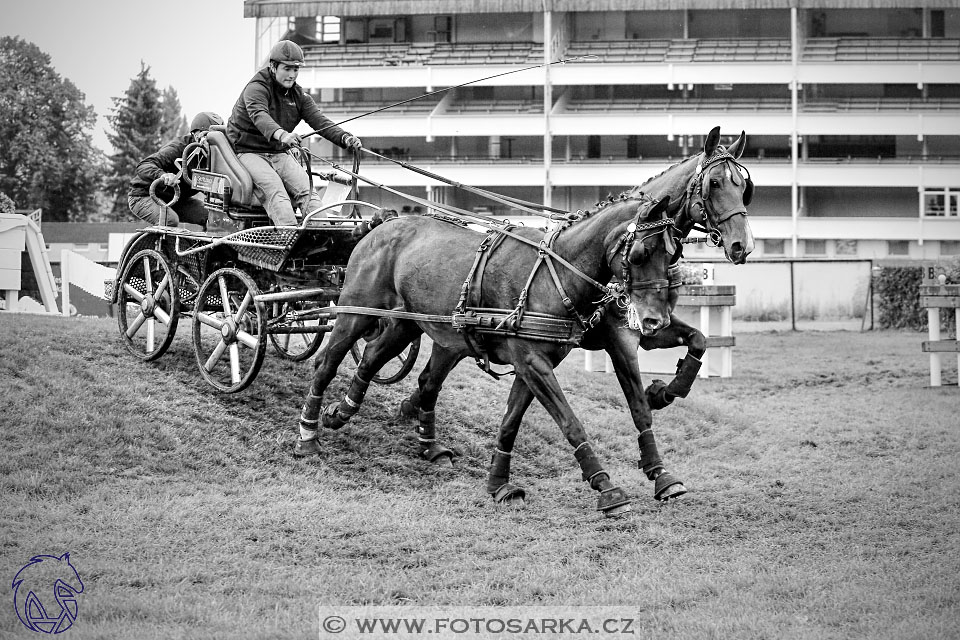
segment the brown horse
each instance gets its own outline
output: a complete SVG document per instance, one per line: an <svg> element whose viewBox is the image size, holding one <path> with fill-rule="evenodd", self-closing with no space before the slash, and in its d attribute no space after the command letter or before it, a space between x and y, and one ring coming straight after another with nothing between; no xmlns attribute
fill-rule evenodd
<svg viewBox="0 0 960 640"><path fill-rule="evenodd" d="M687 491L682 482L666 470L658 450L652 428L652 409L661 409L678 397L687 396L700 368L700 359L706 350L706 340L701 332L672 315L668 326L650 337L630 329L616 305L609 305L600 323L584 334L580 347L589 350L605 350L609 355L638 433L641 467L649 479L655 482L654 497L660 501L678 497ZM755 245L746 215L746 206L750 204L754 186L748 175L743 175L738 160L744 150L745 132L727 149L719 145L720 131L718 126L708 134L701 152L674 165L635 189L656 198L671 198L669 212L676 221L677 240L685 237L698 225L719 240L729 260L737 265L743 263ZM419 378L418 388L400 406L404 417L433 416L433 409L445 376L452 367L446 360L449 356L435 349ZM688 353L679 364L676 376L669 384L657 380L644 392L639 370L638 346L645 350L670 348L687 345ZM516 397L511 396L509 422L513 435L533 397L518 390ZM449 459L450 451L434 443L429 448L423 447L422 455L433 461ZM679 272L670 275L670 309L674 308L680 283ZM421 419L420 431L434 432L435 427ZM435 358L444 363L435 365Z"/></svg>
<svg viewBox="0 0 960 640"><path fill-rule="evenodd" d="M524 496L522 490L508 483L509 457L515 435L516 398L536 397L561 427L590 486L600 492L598 508L609 516L630 508L625 492L611 484L552 371L579 341L581 330L594 324L603 305L615 297L623 305L630 328L650 337L670 322L668 267L676 248L672 239L673 221L665 215L669 199L655 201L639 194L617 200L547 235L532 229L492 232L487 237L439 217L414 216L392 220L376 228L357 245L348 261L346 281L337 306L350 308L351 312L340 313L317 367L311 388L300 414L301 437L294 454L307 455L321 452L315 434L319 423L339 429L357 411L373 375L415 337L426 331L436 346L432 368L441 381L458 361L471 354L480 361L513 365L516 375L501 430L488 489L499 502ZM381 337L368 345L348 391L340 402L321 408L324 393L351 344L379 322L371 310L389 310L384 315L395 317ZM421 438L428 451L432 443L434 396L430 411L421 410ZM605 285L617 273L624 286L614 291Z"/></svg>

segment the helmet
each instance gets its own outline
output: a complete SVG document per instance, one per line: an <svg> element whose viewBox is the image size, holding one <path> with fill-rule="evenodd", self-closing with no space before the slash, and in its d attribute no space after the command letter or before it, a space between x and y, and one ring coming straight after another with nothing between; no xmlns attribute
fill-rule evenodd
<svg viewBox="0 0 960 640"><path fill-rule="evenodd" d="M272 47L269 57L270 61L301 67L304 63L304 55L300 46L289 40L281 40Z"/></svg>
<svg viewBox="0 0 960 640"><path fill-rule="evenodd" d="M208 130L211 126L223 124L223 119L218 114L211 112L201 112L196 115L191 122L190 127L191 132L199 130Z"/></svg>

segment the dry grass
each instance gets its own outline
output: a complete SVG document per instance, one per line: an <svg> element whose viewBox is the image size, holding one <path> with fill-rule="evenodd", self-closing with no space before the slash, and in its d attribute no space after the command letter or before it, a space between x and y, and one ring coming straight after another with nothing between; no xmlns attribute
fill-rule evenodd
<svg viewBox="0 0 960 640"><path fill-rule="evenodd" d="M607 521L593 510L597 498L581 480L567 443L542 409L532 408L518 439L513 478L530 492L524 512L495 508L483 491L486 467L509 382L494 382L465 362L454 371L437 407L442 438L462 453L454 469L433 468L416 459L413 428L395 419L394 408L415 382L371 389L361 414L342 431L326 434L327 452L304 462L291 458L296 418L311 369L270 355L257 381L243 394L225 397L207 388L196 371L186 330L158 363L140 364L122 350L112 321L0 315L0 428L6 450L0 462L2 567L8 580L31 555L70 552L86 586L70 638L280 638L317 636L317 604L618 605L632 610L644 638L952 638L960 635L960 394L956 387L928 388L927 359L914 333L772 333L739 335L732 380L699 380L691 397L657 414L655 425L666 461L692 491L682 500L660 506L636 464L636 439L613 376L584 372L575 353L558 374L613 478L636 498L627 518ZM0 610L0 638L34 637L15 618L11 596Z"/></svg>

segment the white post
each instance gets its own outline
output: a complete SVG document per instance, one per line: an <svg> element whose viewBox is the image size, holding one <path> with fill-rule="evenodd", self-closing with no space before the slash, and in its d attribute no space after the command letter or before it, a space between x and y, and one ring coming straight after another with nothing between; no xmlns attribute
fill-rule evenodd
<svg viewBox="0 0 960 640"><path fill-rule="evenodd" d="M929 338L931 342L931 348L936 348L935 342L939 341L941 337L940 326L940 310L936 307L928 308L928 324ZM941 356L939 352L931 351L930 356L930 378L932 387L938 387L942 385L941 372Z"/></svg>
<svg viewBox="0 0 960 640"><path fill-rule="evenodd" d="M706 337L711 336L710 327L710 306L700 306L700 332ZM710 357L710 349L708 348L701 358L701 367L697 377L708 378L710 374L710 367L709 363Z"/></svg>
<svg viewBox="0 0 960 640"><path fill-rule="evenodd" d="M722 306L720 309L720 335L726 337L732 336L732 306ZM732 377L732 347L726 346L721 349L721 368L720 377Z"/></svg>
<svg viewBox="0 0 960 640"><path fill-rule="evenodd" d="M960 306L955 309L955 338L960 342ZM958 371L958 387L960 387L960 351L958 351L957 359Z"/></svg>
<svg viewBox="0 0 960 640"><path fill-rule="evenodd" d="M62 315L69 318L70 312L70 251L65 249L61 251L61 299Z"/></svg>

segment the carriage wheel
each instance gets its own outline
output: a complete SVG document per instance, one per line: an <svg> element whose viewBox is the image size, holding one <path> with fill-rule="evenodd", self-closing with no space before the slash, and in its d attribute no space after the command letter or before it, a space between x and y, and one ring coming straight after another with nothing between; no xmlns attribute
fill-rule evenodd
<svg viewBox="0 0 960 640"><path fill-rule="evenodd" d="M405 378L415 366L420 347L420 336L418 336L401 354L384 365L373 378L373 382L381 384L393 384ZM368 341L361 336L351 347L351 354L355 362L359 364ZM371 336L370 343L376 339Z"/></svg>
<svg viewBox="0 0 960 640"><path fill-rule="evenodd" d="M284 323L280 326L298 331L303 331L303 333L269 333L270 340L279 354L286 359L296 362L301 362L311 357L320 347L326 334L318 329L326 322L319 319L297 319ZM274 319L284 316L288 313L312 309L311 303L297 302L272 303L270 317Z"/></svg>
<svg viewBox="0 0 960 640"><path fill-rule="evenodd" d="M135 356L144 361L152 361L163 355L170 345L175 334L180 312L180 300L173 282L174 271L165 257L155 250L146 249L138 252L127 262L119 282L119 290L117 296L118 326L126 348Z"/></svg>
<svg viewBox="0 0 960 640"><path fill-rule="evenodd" d="M264 359L267 340L267 315L264 305L254 300L260 291L253 280L243 272L233 268L223 268L210 275L201 286L196 299L193 317L193 337L195 354L201 374L213 386L223 392L232 393L245 389L257 375Z"/></svg>

